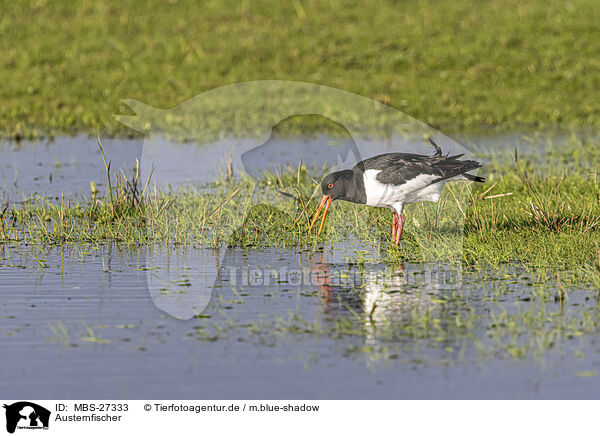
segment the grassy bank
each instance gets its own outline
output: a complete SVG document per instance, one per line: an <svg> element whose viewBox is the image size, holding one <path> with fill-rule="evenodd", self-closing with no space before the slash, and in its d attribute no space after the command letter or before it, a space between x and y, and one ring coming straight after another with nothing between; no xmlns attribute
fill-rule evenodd
<svg viewBox="0 0 600 436"><path fill-rule="evenodd" d="M473 186L472 192L466 184L451 184L445 189L439 202L408 205L406 209L407 226L403 244L398 248L390 246L390 211L342 202L334 202L322 235L308 232L310 217L320 198L319 190L312 177L317 173L302 166L280 174L266 174L260 181L246 176L234 179L225 174L212 185L173 192L159 192L149 181L140 180L137 168L127 174L110 172L110 194L100 196L93 190L89 201L64 199L52 201L37 197L20 204L6 203L0 210L0 241L46 244L61 244L69 242L138 244L159 243L219 247L226 246L259 247L273 246L310 247L339 243L348 244L349 261L441 261L459 260L471 265L517 263L529 265L573 269L583 266L591 270L600 266L600 174L573 164L573 154L588 156L588 164L594 166L600 156L585 151L594 144L583 143L549 157L555 165L516 155L509 161L494 160L484 168L487 182ZM354 243L368 248L368 256L352 248Z"/></svg>
<svg viewBox="0 0 600 436"><path fill-rule="evenodd" d="M232 2L140 1L57 2L3 2L0 23L0 100L0 135L15 138L101 130L108 133L127 134L126 128L115 121L110 114L128 111L118 103L123 97L136 99L166 109L213 87L247 80L282 79L313 82L344 89L388 103L392 106L439 128L462 127L565 124L599 125L600 111L595 98L599 83L600 4L593 0L579 0L565 4L558 0L463 2L459 4L451 1L383 2L375 7L359 2L296 0L288 2Z"/></svg>

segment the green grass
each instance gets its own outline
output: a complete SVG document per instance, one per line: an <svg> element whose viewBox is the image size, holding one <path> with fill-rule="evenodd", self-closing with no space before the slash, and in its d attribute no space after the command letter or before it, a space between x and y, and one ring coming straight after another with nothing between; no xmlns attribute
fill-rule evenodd
<svg viewBox="0 0 600 436"><path fill-rule="evenodd" d="M169 108L214 87L248 80L283 79L313 82L339 88L384 102L438 128L562 124L599 125L600 111L595 98L600 82L600 4L594 0L578 0L566 3L559 0L456 2L445 0L382 2L375 7L361 2L294 0L281 2L245 1L240 2L144 1L51 2L38 0L27 2L2 1L0 24L0 101L0 136L15 138L97 131L122 135L132 133L110 116L114 113L130 113L119 103L122 98L133 98L161 108Z"/></svg>

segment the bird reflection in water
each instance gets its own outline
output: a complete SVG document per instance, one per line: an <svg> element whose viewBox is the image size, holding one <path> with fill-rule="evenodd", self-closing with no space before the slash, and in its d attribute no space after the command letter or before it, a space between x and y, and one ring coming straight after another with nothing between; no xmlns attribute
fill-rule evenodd
<svg viewBox="0 0 600 436"><path fill-rule="evenodd" d="M312 284L318 286L320 298L322 302L325 318L330 320L339 316L351 316L355 318L359 318L366 323L376 325L385 321L408 321L418 313L423 313L436 309L434 297L439 291L439 287L433 282L427 279L427 272L412 269L411 274L407 274L406 266L403 262L392 266L377 265L366 268L344 268L340 265L330 264L320 261L311 263L312 277ZM421 281L414 278L420 275Z"/></svg>

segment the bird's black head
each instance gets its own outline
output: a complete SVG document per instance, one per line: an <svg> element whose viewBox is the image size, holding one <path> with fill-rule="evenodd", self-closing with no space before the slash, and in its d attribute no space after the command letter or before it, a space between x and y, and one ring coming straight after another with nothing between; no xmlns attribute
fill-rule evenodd
<svg viewBox="0 0 600 436"><path fill-rule="evenodd" d="M339 199L346 200L352 195L354 184L354 173L350 170L343 170L328 174L321 183L322 194L329 196L333 200Z"/></svg>
<svg viewBox="0 0 600 436"><path fill-rule="evenodd" d="M320 234L324 225L329 207L334 200L338 199L360 203L364 203L364 186L362 189L358 186L362 186L362 178L358 178L353 170L343 170L328 174L322 181L321 186L323 197L313 216L309 229L309 232L316 222L321 210L325 209L318 233Z"/></svg>

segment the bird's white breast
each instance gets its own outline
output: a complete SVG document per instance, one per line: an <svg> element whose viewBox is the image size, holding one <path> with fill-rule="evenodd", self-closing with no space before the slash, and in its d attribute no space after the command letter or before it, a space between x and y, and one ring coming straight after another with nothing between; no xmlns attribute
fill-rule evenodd
<svg viewBox="0 0 600 436"><path fill-rule="evenodd" d="M365 171L363 177L366 195L367 199L366 204L370 206L394 208L398 213L402 213L402 205L408 203L414 203L424 201L438 201L439 197L444 185L444 181L433 184L430 184L440 176L425 174L421 174L401 185L383 184L376 177L381 170L370 169Z"/></svg>

